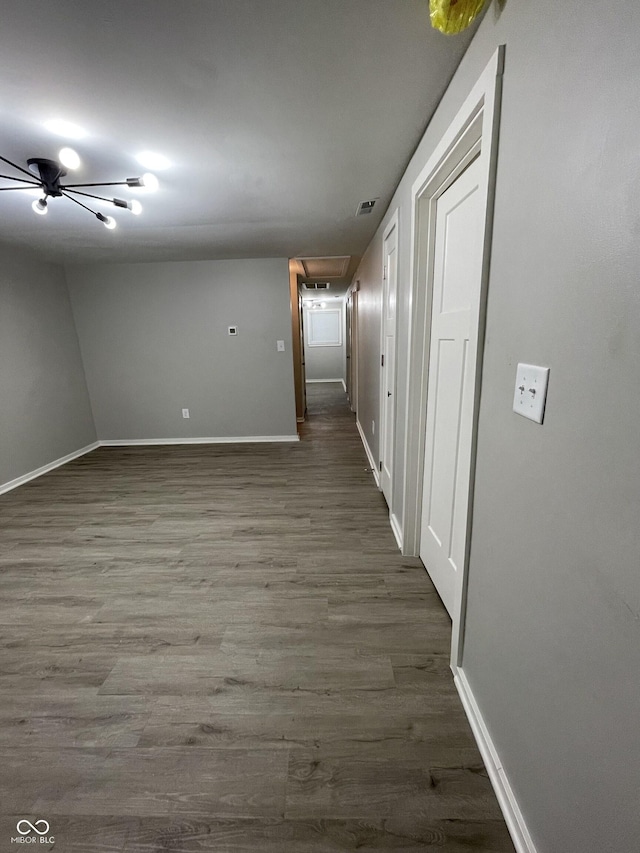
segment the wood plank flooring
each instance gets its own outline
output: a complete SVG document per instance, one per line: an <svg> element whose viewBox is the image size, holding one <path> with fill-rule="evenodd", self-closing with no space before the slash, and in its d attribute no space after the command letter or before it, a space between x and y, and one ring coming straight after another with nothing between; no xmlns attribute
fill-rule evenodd
<svg viewBox="0 0 640 853"><path fill-rule="evenodd" d="M338 853L342 851L427 851L512 853L513 847L447 668L450 628L448 617L419 561L400 556L342 390L337 384L309 386L309 419L298 445L235 445L100 449L0 498L0 851L12 849L18 819L48 820L55 842L37 843L37 849L74 853L197 853Z"/></svg>

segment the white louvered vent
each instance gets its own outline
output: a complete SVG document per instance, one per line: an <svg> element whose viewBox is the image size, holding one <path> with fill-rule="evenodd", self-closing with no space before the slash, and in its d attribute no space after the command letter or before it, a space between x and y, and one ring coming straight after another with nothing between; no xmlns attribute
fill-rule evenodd
<svg viewBox="0 0 640 853"><path fill-rule="evenodd" d="M376 203L377 199L373 199L365 201L359 203L356 213L356 216L360 216L367 215L371 213Z"/></svg>

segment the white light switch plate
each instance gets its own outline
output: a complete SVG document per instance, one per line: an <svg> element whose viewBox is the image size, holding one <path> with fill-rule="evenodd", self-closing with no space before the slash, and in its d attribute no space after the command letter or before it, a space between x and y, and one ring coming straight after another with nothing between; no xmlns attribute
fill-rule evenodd
<svg viewBox="0 0 640 853"><path fill-rule="evenodd" d="M285 344L284 340L277 340L277 351L282 352L286 351L285 350Z"/></svg>
<svg viewBox="0 0 640 853"><path fill-rule="evenodd" d="M543 422L549 373L549 368L519 363L517 369L513 407L513 411L540 424Z"/></svg>

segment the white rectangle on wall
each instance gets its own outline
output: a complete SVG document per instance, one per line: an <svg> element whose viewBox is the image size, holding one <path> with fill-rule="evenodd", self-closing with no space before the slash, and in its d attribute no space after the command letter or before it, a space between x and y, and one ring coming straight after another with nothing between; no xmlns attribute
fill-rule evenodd
<svg viewBox="0 0 640 853"><path fill-rule="evenodd" d="M337 347L342 345L342 332L341 313L340 309L327 309L325 310L310 310L308 313L308 344L310 347L333 346Z"/></svg>

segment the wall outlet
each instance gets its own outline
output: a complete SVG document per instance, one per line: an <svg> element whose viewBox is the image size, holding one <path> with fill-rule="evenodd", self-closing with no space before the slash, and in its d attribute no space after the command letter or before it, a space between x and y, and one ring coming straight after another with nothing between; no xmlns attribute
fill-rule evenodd
<svg viewBox="0 0 640 853"><path fill-rule="evenodd" d="M182 417L185 419L189 419L190 417L190 413L188 408L183 408L182 411Z"/></svg>
<svg viewBox="0 0 640 853"><path fill-rule="evenodd" d="M237 336L238 334L238 327L234 325L235 326L229 326L228 329L228 335L231 336Z"/></svg>
<svg viewBox="0 0 640 853"><path fill-rule="evenodd" d="M277 343L277 351L280 352L284 352L285 350L285 344L284 340L278 340Z"/></svg>

